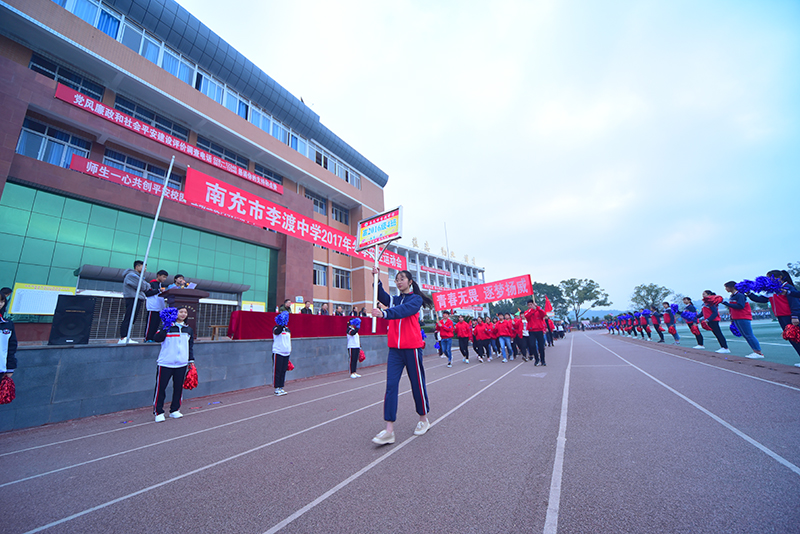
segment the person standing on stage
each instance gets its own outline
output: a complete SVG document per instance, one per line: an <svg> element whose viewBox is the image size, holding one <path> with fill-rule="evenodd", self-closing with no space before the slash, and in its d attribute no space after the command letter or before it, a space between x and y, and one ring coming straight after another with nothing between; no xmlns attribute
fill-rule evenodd
<svg viewBox="0 0 800 534"><path fill-rule="evenodd" d="M155 279L149 282L150 288L145 292L146 298L145 305L147 312L147 324L145 334L145 342L155 342L154 335L161 325L160 312L166 308L166 302L164 298L159 295L166 289L165 283L168 276L168 272L164 270L159 270Z"/></svg>
<svg viewBox="0 0 800 534"><path fill-rule="evenodd" d="M119 344L132 343L138 343L130 339L131 332L128 330L132 326L131 319L132 315L134 325L140 313L142 303L146 297L145 292L146 286L140 287L138 296L136 293L139 282L139 278L145 266L141 260L136 260L133 265L133 269L128 269L124 272L123 285L123 294L125 306L125 312L120 327L120 335Z"/></svg>

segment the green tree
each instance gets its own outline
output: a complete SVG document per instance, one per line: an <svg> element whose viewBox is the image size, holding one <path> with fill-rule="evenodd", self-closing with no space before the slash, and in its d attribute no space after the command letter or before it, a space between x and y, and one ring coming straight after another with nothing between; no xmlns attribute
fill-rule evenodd
<svg viewBox="0 0 800 534"><path fill-rule="evenodd" d="M638 309L649 308L661 309L662 302L666 301L673 292L668 288L654 284L642 284L635 287L631 299L631 303Z"/></svg>
<svg viewBox="0 0 800 534"><path fill-rule="evenodd" d="M787 270L795 281L796 278L800 278L800 261L793 263L787 263Z"/></svg>
<svg viewBox="0 0 800 534"><path fill-rule="evenodd" d="M611 314L607 314L604 316L604 320L608 321L612 321L614 320L614 316Z"/></svg>
<svg viewBox="0 0 800 534"><path fill-rule="evenodd" d="M608 296L593 279L581 279L571 278L573 279L564 280L558 285L561 291L567 305L574 314L575 322L579 322L581 316L591 309L600 306L610 306L611 302L608 300ZM581 310L583 303L590 303L588 310Z"/></svg>

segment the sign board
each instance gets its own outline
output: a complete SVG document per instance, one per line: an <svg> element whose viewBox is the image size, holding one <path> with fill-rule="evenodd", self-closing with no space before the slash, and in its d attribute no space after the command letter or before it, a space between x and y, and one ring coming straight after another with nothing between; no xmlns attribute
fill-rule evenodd
<svg viewBox="0 0 800 534"><path fill-rule="evenodd" d="M402 237L402 206L393 209L359 221L358 225L356 250L359 251L398 239Z"/></svg>
<svg viewBox="0 0 800 534"><path fill-rule="evenodd" d="M76 287L42 285L38 284L15 283L9 308L11 314L42 315L53 315L55 311L59 295L76 295Z"/></svg>
<svg viewBox="0 0 800 534"><path fill-rule="evenodd" d="M241 311L247 311L266 312L266 302L254 301L242 301Z"/></svg>
<svg viewBox="0 0 800 534"><path fill-rule="evenodd" d="M435 268L428 267L423 265L424 266L420 266L420 270L426 272L428 272L443 276L452 276L451 272Z"/></svg>
<svg viewBox="0 0 800 534"><path fill-rule="evenodd" d="M433 294L434 305L436 310L460 308L508 299L532 295L533 291L530 275L524 275L495 282L439 292Z"/></svg>

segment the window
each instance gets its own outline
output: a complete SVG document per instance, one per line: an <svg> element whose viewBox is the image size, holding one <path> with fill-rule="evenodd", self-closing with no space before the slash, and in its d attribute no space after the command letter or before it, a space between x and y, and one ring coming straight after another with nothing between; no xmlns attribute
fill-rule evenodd
<svg viewBox="0 0 800 534"><path fill-rule="evenodd" d="M194 67L185 61L182 60L179 55L165 49L162 56L161 67L168 72L191 86L194 78Z"/></svg>
<svg viewBox="0 0 800 534"><path fill-rule="evenodd" d="M114 108L151 125L184 141L188 141L188 136L189 130L154 112L121 96L117 95Z"/></svg>
<svg viewBox="0 0 800 534"><path fill-rule="evenodd" d="M302 138L290 132L289 137L290 140L289 144L292 148L300 153L305 156L307 152L307 145L306 141Z"/></svg>
<svg viewBox="0 0 800 534"><path fill-rule="evenodd" d="M327 266L321 265L314 263L313 266L313 284L319 286L327 286Z"/></svg>
<svg viewBox="0 0 800 534"><path fill-rule="evenodd" d="M260 165L256 162L254 172L259 175L270 180L279 184L283 184L283 177L267 168Z"/></svg>
<svg viewBox="0 0 800 534"><path fill-rule="evenodd" d="M241 99L239 96L227 90L225 105L232 111L246 120L248 119L249 105L246 100Z"/></svg>
<svg viewBox="0 0 800 534"><path fill-rule="evenodd" d="M116 40L120 24L120 16L105 8L100 9L100 3L92 0L54 0L54 2L80 18L89 24L96 27Z"/></svg>
<svg viewBox="0 0 800 534"><path fill-rule="evenodd" d="M195 88L221 105L223 102L223 85L212 79L210 75L198 71L196 77L195 84Z"/></svg>
<svg viewBox="0 0 800 534"><path fill-rule="evenodd" d="M269 115L264 113L260 110L252 106L250 116L250 121L255 125L267 133L271 133L271 120Z"/></svg>
<svg viewBox="0 0 800 534"><path fill-rule="evenodd" d="M74 153L84 157L88 157L91 146L90 142L45 124L26 118L24 123L16 149L16 153L55 165L68 168Z"/></svg>
<svg viewBox="0 0 800 534"><path fill-rule="evenodd" d="M341 269L333 268L333 272L334 280L333 287L340 289L351 290L350 281L350 272Z"/></svg>
<svg viewBox="0 0 800 534"><path fill-rule="evenodd" d="M165 169L153 165L111 149L106 149L103 163L109 166L163 185L167 173ZM170 177L168 186L180 191L182 180L180 176L177 176L173 173Z"/></svg>
<svg viewBox="0 0 800 534"><path fill-rule="evenodd" d="M334 203L331 203L331 212L333 219L339 222L344 224L349 225L349 209L345 208Z"/></svg>
<svg viewBox="0 0 800 534"><path fill-rule="evenodd" d="M31 70L55 80L60 83L96 100L101 101L104 93L104 87L100 85L88 80L84 77L37 54L33 54L29 67Z"/></svg>
<svg viewBox="0 0 800 534"><path fill-rule="evenodd" d="M246 158L220 145L198 135L197 142L197 146L207 151L243 168L247 169L249 165L249 160Z"/></svg>
<svg viewBox="0 0 800 534"><path fill-rule="evenodd" d="M327 201L326 199L307 190L305 190L305 197L311 199L313 202L314 211L323 215L327 215Z"/></svg>
<svg viewBox="0 0 800 534"><path fill-rule="evenodd" d="M272 130L271 135L283 143L288 145L288 133L287 129L282 126L281 124L276 121L273 121L272 126Z"/></svg>
<svg viewBox="0 0 800 534"><path fill-rule="evenodd" d="M135 52L141 55L157 65L161 48L161 42L149 37L143 30L127 22L124 25L120 42Z"/></svg>

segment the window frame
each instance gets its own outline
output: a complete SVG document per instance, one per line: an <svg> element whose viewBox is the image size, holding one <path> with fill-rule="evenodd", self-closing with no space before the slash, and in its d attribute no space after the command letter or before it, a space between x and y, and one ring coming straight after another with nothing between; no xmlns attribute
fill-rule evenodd
<svg viewBox="0 0 800 534"><path fill-rule="evenodd" d="M69 168L72 154L78 154L88 158L91 151L92 142L59 128L38 120L25 117L15 149L15 153L64 168ZM20 151L20 146L28 146L27 141L28 135L41 137L36 156ZM57 164L45 159L48 153L48 144L62 145L63 149ZM57 137L53 134L60 134L67 139ZM88 146L81 146L83 142Z"/></svg>
<svg viewBox="0 0 800 534"><path fill-rule="evenodd" d="M333 288L351 291L351 271L334 267L332 267L333 273ZM340 284L345 283L346 287L342 287Z"/></svg>

